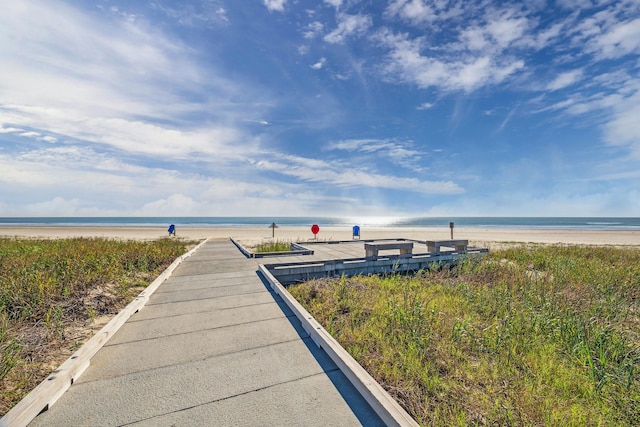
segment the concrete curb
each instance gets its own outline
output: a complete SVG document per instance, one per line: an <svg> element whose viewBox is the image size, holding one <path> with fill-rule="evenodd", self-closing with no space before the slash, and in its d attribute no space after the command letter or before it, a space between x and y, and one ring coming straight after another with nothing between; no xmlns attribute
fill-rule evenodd
<svg viewBox="0 0 640 427"><path fill-rule="evenodd" d="M91 359L114 335L125 322L145 305L155 290L171 275L175 268L199 249L209 239L206 239L185 254L179 257L168 267L130 303L78 350L6 414L0 420L0 427L19 427L26 426L39 414L49 409L84 372L89 367Z"/></svg>
<svg viewBox="0 0 640 427"><path fill-rule="evenodd" d="M284 287L270 272L262 263L259 267L261 272L270 284L275 293L279 295L296 315L301 322L303 327L318 347L324 350L387 426L415 426L419 425L386 391L307 311L298 301L294 299Z"/></svg>

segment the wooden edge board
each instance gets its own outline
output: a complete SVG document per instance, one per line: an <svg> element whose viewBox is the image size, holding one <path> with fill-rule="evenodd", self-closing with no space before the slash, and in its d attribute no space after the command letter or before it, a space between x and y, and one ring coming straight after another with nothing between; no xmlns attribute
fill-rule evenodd
<svg viewBox="0 0 640 427"><path fill-rule="evenodd" d="M51 407L82 374L89 367L91 359L133 314L140 310L146 303L151 295L172 273L179 264L189 257L209 240L205 239L185 254L179 257L168 267L130 303L113 318L99 331L53 372L0 419L0 427L21 427L26 426L37 416Z"/></svg>
<svg viewBox="0 0 640 427"><path fill-rule="evenodd" d="M324 350L387 426L415 426L419 425L388 393L308 312L284 287L270 272L262 263L259 267L261 272L270 284L275 293L279 295L296 315L316 345Z"/></svg>

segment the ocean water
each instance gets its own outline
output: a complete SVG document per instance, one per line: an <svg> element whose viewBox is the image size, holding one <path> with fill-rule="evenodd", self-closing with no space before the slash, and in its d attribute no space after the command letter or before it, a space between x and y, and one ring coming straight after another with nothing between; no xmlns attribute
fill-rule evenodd
<svg viewBox="0 0 640 427"><path fill-rule="evenodd" d="M640 218L622 217L0 217L0 226L160 226L172 224L182 227L266 227L274 222L281 226L292 226L309 227L313 224L329 227L358 225L362 227L449 227L449 222L454 222L454 227L491 228L528 228L598 230L640 230Z"/></svg>

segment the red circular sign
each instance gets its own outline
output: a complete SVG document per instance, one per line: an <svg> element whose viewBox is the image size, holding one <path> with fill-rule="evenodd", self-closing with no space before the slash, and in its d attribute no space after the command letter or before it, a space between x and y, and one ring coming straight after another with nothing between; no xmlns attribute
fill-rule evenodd
<svg viewBox="0 0 640 427"><path fill-rule="evenodd" d="M316 224L314 224L313 226L312 224L311 230L314 235L318 233L320 231L320 227Z"/></svg>

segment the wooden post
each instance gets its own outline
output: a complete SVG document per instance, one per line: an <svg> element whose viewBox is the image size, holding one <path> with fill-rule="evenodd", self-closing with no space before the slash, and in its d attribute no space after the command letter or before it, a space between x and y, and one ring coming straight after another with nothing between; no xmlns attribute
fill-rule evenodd
<svg viewBox="0 0 640 427"><path fill-rule="evenodd" d="M451 239L453 240L454 237L453 236L454 222L450 222L449 225L451 232Z"/></svg>
<svg viewBox="0 0 640 427"><path fill-rule="evenodd" d="M275 223L276 222L272 222L271 226L270 226L272 229L272 238L276 237L275 236L275 228L277 227Z"/></svg>

